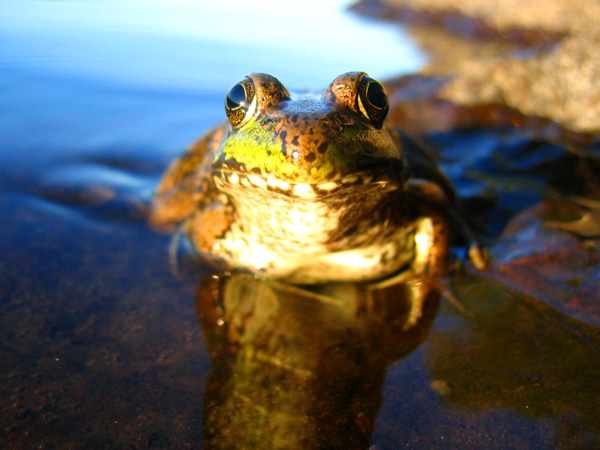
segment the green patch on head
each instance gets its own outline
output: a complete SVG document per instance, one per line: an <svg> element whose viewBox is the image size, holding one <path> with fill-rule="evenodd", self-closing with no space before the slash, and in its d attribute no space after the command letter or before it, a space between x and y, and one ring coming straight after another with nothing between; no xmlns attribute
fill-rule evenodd
<svg viewBox="0 0 600 450"><path fill-rule="evenodd" d="M263 176L269 175L284 178L290 180L296 179L300 175L298 168L288 161L282 150L282 143L273 137L272 130L249 123L245 127L225 140L222 146L215 155L214 161L221 158L228 160L233 160L240 164L245 165L246 169L250 171L258 169Z"/></svg>
<svg viewBox="0 0 600 450"><path fill-rule="evenodd" d="M387 164L385 157L390 155L387 142L381 139L378 133L359 127L347 127L331 139L324 131L314 138L315 148L299 148L296 137L289 142L285 142L285 134L273 132L274 125L262 126L257 120L253 120L225 138L220 148L216 153L213 162L221 161L229 164L233 162L244 166L247 171L258 173L263 176L275 178L287 182L316 184L330 181L358 173L365 168L377 163ZM294 156L297 151L302 152L295 161Z"/></svg>

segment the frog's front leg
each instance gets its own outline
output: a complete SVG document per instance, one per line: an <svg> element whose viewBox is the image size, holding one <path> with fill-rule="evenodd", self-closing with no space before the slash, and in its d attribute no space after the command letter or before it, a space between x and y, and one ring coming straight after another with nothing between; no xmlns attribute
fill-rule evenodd
<svg viewBox="0 0 600 450"><path fill-rule="evenodd" d="M425 301L432 290L438 290L438 279L446 274L450 260L450 229L448 209L449 201L446 194L438 184L432 182L420 180L412 180L407 187L407 194L410 202L413 206L414 219L413 223L414 231L414 256L405 281L410 291L412 301L409 316L404 326L405 330L415 325L420 319Z"/></svg>
<svg viewBox="0 0 600 450"><path fill-rule="evenodd" d="M169 260L172 271L178 278L185 271L185 267L197 268L199 262L203 266L207 261L213 269L217 268L225 270L230 266L222 261L222 247L221 243L223 238L229 230L234 217L232 206L215 199L213 202L196 209L179 227L177 232L173 236L169 248ZM202 257L198 258L200 252Z"/></svg>
<svg viewBox="0 0 600 450"><path fill-rule="evenodd" d="M415 217L414 221L415 233L415 253L412 265L412 270L415 276L436 279L444 275L448 268L450 257L450 230L448 210L448 200L444 191L437 184L427 181L416 180L409 182L408 191L415 208Z"/></svg>
<svg viewBox="0 0 600 450"><path fill-rule="evenodd" d="M212 254L219 253L220 247L220 242L230 228L234 218L234 212L233 208L230 204L217 201L196 211L188 218L184 224L184 230L194 247L198 252Z"/></svg>

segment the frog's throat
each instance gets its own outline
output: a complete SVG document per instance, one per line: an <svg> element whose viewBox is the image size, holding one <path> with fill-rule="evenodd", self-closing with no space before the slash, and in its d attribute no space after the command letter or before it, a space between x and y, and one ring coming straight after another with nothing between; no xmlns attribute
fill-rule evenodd
<svg viewBox="0 0 600 450"><path fill-rule="evenodd" d="M399 188L397 183L380 173L374 172L368 172L346 176L340 179L317 184L303 183L292 183L270 177L265 177L255 174L249 174L232 171L221 170L213 172L213 179L218 189L225 191L233 187L269 191L295 198L308 199L315 199L343 193L343 191L353 189L359 186L369 186L376 187L382 191Z"/></svg>

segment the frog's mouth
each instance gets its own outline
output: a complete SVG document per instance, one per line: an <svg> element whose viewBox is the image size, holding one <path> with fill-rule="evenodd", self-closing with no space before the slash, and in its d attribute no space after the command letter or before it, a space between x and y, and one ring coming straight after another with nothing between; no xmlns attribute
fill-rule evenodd
<svg viewBox="0 0 600 450"><path fill-rule="evenodd" d="M294 198L305 199L317 199L342 194L349 190L355 190L360 187L373 189L374 188L384 191L399 188L400 180L391 176L389 168L375 168L361 171L360 173L344 176L333 180L320 183L311 183L289 182L270 176L265 176L253 173L248 173L226 167L213 170L213 180L218 188L226 191L230 188L237 187L272 192Z"/></svg>

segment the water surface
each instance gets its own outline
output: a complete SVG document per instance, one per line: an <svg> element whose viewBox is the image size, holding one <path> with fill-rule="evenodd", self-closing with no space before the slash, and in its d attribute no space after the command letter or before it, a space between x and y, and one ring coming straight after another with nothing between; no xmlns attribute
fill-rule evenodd
<svg viewBox="0 0 600 450"><path fill-rule="evenodd" d="M401 286L390 293L325 292L324 297L242 277L219 281L202 269L176 277L168 260L169 237L153 233L145 223L148 202L167 163L197 137L223 119L224 92L248 72L263 71L279 77L289 88L323 88L336 76L348 70L364 70L378 78L419 70L425 58L398 28L364 22L344 12L342 4L318 1L283 7L280 2L195 3L191 2L4 1L0 2L0 213L0 419L2 448L201 448L233 424L231 402L251 398L253 409L229 437L239 443L274 437L269 428L283 423L316 448L335 448L348 440L365 448L589 448L598 443L598 334L595 319L584 323L486 278L465 275L452 280L457 301L448 301L432 293L419 322L409 333L402 327L412 303ZM447 150L447 168L466 196L480 188L476 181L466 182L460 154L469 139L485 143L489 135L451 134L436 139ZM509 198L489 214L500 229L511 213L540 199L537 190L518 205ZM503 169L489 165L496 147L481 145L480 166L499 174ZM301 412L327 426L328 433L299 426ZM224 333L223 322L239 324ZM293 342L287 347L268 348L279 342Z"/></svg>

